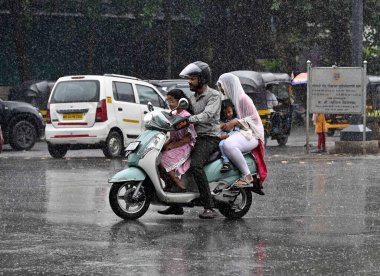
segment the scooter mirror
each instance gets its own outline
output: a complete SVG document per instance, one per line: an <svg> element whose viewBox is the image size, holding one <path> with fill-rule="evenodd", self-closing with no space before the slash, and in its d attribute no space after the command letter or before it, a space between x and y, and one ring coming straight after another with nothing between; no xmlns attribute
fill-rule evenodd
<svg viewBox="0 0 380 276"><path fill-rule="evenodd" d="M178 103L178 104L177 108L184 109L188 109L189 105L188 100L185 98L181 98Z"/></svg>
<svg viewBox="0 0 380 276"><path fill-rule="evenodd" d="M147 104L149 112L153 111L154 109L154 108L151 102L147 102L149 103Z"/></svg>

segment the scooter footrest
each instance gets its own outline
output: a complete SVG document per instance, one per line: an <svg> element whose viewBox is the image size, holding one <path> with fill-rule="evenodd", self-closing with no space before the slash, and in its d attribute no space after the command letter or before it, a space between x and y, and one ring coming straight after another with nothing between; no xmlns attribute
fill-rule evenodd
<svg viewBox="0 0 380 276"><path fill-rule="evenodd" d="M235 188L253 188L253 184L251 183L243 186L237 186L234 184L235 185L231 185Z"/></svg>

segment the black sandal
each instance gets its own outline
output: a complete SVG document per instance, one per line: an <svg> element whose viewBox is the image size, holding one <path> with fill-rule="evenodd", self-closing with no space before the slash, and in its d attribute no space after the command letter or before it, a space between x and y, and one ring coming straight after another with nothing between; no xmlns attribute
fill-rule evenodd
<svg viewBox="0 0 380 276"><path fill-rule="evenodd" d="M265 195L265 194L262 190L262 186L257 182L253 182L253 186L252 191L253 192L260 195Z"/></svg>
<svg viewBox="0 0 380 276"><path fill-rule="evenodd" d="M227 162L228 163L224 163L220 171L222 173L227 172L231 170L231 164Z"/></svg>

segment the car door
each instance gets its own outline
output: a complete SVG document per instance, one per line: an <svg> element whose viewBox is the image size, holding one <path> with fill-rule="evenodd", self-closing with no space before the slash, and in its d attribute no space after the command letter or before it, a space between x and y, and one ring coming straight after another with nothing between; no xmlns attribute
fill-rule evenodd
<svg viewBox="0 0 380 276"><path fill-rule="evenodd" d="M162 96L154 88L140 84L136 84L136 88L139 100L139 102L142 112L142 118L149 112L147 103L148 105L149 101L157 111L158 108L159 110L167 108L167 106ZM144 127L142 124L142 131Z"/></svg>
<svg viewBox="0 0 380 276"><path fill-rule="evenodd" d="M112 85L114 101L113 103L115 115L118 124L124 133L125 138L135 138L141 133L142 125L142 110L140 104L137 102L132 83L128 82L118 81L112 81Z"/></svg>

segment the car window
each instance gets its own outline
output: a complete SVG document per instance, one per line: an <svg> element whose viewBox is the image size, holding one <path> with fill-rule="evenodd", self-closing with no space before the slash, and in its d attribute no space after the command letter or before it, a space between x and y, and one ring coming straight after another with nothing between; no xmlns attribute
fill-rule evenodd
<svg viewBox="0 0 380 276"><path fill-rule="evenodd" d="M51 103L61 103L84 102L99 102L99 81L95 80L87 81L80 80L82 81L66 81L58 83L54 91L51 99Z"/></svg>
<svg viewBox="0 0 380 276"><path fill-rule="evenodd" d="M179 89L183 91L188 98L190 98L193 93L194 95L194 92L190 90L190 88L188 84L187 83L185 84L177 84L171 85L167 87L166 88L166 92L165 96L167 93L167 92L173 89Z"/></svg>
<svg viewBox="0 0 380 276"><path fill-rule="evenodd" d="M145 86L141 85L136 85L138 94L139 95L140 103L145 105L149 103L147 102L151 102L153 106L165 108L165 103L156 91L150 87Z"/></svg>
<svg viewBox="0 0 380 276"><path fill-rule="evenodd" d="M114 99L118 101L121 101L135 103L135 98L132 85L131 83L117 82L113 82L113 91Z"/></svg>

